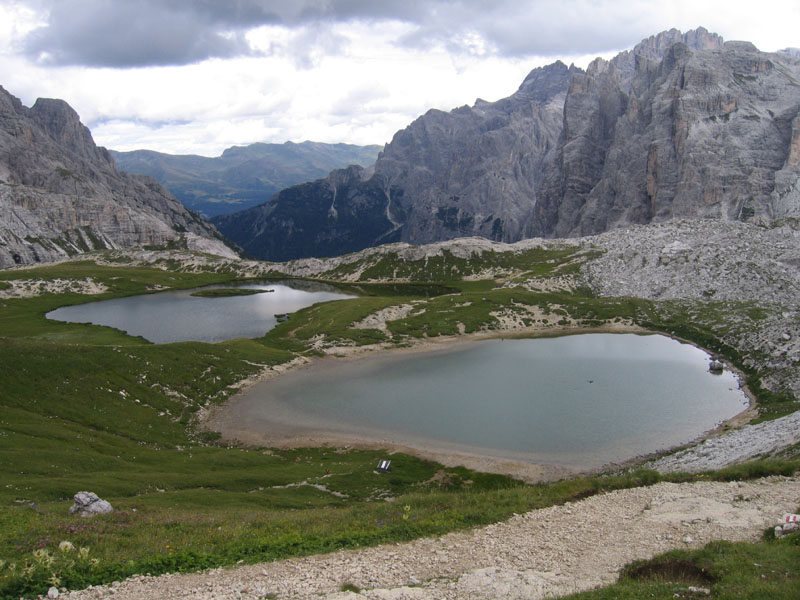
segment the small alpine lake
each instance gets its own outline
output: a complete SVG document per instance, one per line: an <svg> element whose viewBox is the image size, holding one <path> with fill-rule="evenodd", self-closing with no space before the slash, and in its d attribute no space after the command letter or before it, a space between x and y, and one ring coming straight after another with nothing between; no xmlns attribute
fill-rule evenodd
<svg viewBox="0 0 800 600"><path fill-rule="evenodd" d="M237 338L254 338L262 336L278 323L277 315L294 312L318 302L349 298L355 296L323 283L300 280L250 282L183 290L166 291L62 307L47 313L48 318L62 321L110 326L158 344L186 341L217 342Z"/></svg>
<svg viewBox="0 0 800 600"><path fill-rule="evenodd" d="M367 443L416 448L430 455L463 454L585 470L687 443L746 409L749 402L733 372L709 373L709 355L701 349L661 335L610 334L581 334L550 338L498 339L456 345L452 348L417 352L392 352L351 361L324 360L256 385L228 402L209 424L227 437L262 445L325 443Z"/></svg>

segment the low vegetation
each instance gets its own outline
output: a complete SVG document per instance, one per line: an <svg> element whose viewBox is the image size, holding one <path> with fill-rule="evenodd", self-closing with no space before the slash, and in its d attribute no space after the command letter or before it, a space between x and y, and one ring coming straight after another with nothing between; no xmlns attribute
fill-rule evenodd
<svg viewBox="0 0 800 600"><path fill-rule="evenodd" d="M0 291L7 291L14 280L90 280L106 291L95 295L53 291L44 284L33 297L0 299L0 599L45 593L49 586L81 587L146 572L155 574L274 559L403 540L493 522L524 511L586 497L601 491L668 481L689 481L698 476L637 471L528 486L514 479L443 466L399 453L393 456L391 473L378 473L375 468L384 453L327 448L286 450L240 447L219 442L218 434L197 428L197 417L234 394L240 381L264 368L328 347L379 343L405 345L418 338L498 328L503 314L549 331L576 324L595 327L625 321L689 339L722 355L746 370L768 417L796 408L792 397L767 394L757 386L761 374L748 368L737 351L723 341L730 320L759 317L750 306L713 307L713 319L698 318L708 306L593 297L587 290L534 291L521 287L504 287L492 278L475 281L460 280L446 256L430 285L341 284L360 297L312 306L296 313L258 340L154 345L111 328L47 320L45 313L59 306L159 290L227 284L239 276L232 272L183 272L176 268L102 267L89 260L0 273ZM540 276L569 274L581 258L572 251L547 255L537 252L493 265L496 276L512 282L524 273ZM788 453L784 458L757 462L703 476L723 481L794 472L800 467L800 459ZM112 503L116 512L88 520L67 514L74 493L91 490ZM414 307L406 316L388 322L385 329L355 329L350 326L377 311L403 303ZM796 552L796 544L765 541L764 551L786 553ZM712 549L706 553L678 558L704 565ZM652 585L634 573L623 585ZM400 269L383 262L373 267L381 272ZM730 550L727 562L752 550ZM478 273L479 264L458 265Z"/></svg>
<svg viewBox="0 0 800 600"><path fill-rule="evenodd" d="M699 598L710 597L721 600L733 600L766 598L778 600L795 600L800 586L800 533L778 540L768 534L765 540L757 544L714 542L697 551L673 551L648 561L637 561L624 569L617 584L594 591L569 596L564 600L638 600L644 598L667 600L678 598Z"/></svg>

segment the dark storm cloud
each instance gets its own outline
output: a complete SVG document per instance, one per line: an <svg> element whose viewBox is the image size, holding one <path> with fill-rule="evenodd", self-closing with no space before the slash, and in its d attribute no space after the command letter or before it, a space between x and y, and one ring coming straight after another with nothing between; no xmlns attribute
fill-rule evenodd
<svg viewBox="0 0 800 600"><path fill-rule="evenodd" d="M322 34L328 25L355 21L380 22L390 20L405 22L416 27L414 32L395 42L410 49L442 46L455 53L488 53L513 56L576 54L602 52L628 46L637 40L634 31L642 30L639 17L647 19L646 5L596 0L574 0L570 3L535 0L112 0L30 0L30 4L47 10L46 24L28 35L24 42L24 50L27 55L44 64L120 67L187 64L215 57L222 58L251 54L245 35L248 30L263 25L280 25L297 29L299 37L307 39ZM303 62L302 50L298 44L299 61ZM342 47L334 44L330 51L335 52Z"/></svg>
<svg viewBox="0 0 800 600"><path fill-rule="evenodd" d="M25 53L43 64L127 67L194 63L212 57L229 57L250 52L242 31L224 29L200 11L179 10L165 3L123 0L62 0L51 3L46 25L33 31L24 41Z"/></svg>

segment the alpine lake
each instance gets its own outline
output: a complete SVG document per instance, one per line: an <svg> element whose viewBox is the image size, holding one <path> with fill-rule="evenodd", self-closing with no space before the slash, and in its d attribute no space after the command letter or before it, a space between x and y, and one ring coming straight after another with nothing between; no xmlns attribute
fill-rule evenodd
<svg viewBox="0 0 800 600"><path fill-rule="evenodd" d="M709 373L709 355L701 349L661 335L586 333L558 337L494 339L462 343L432 350L383 353L356 360L325 359L254 386L230 400L214 425L226 435L269 447L299 440L340 445L359 443L418 449L431 455L460 454L556 466L576 470L592 469L687 443L746 409L749 401L733 372ZM261 336L277 324L281 314L293 312L314 303L352 297L338 289L314 281L250 282L233 288L239 292L205 294L203 289L172 291L64 307L47 314L51 319L109 325L158 344L190 340L209 342Z"/></svg>
<svg viewBox="0 0 800 600"><path fill-rule="evenodd" d="M214 343L237 338L253 338L262 336L277 325L283 315L291 313L316 303L354 297L332 286L317 282L299 280L244 282L238 285L214 286L184 290L167 291L63 307L47 313L48 318L67 322L103 325L119 329L133 336L140 336L156 344L190 341Z"/></svg>

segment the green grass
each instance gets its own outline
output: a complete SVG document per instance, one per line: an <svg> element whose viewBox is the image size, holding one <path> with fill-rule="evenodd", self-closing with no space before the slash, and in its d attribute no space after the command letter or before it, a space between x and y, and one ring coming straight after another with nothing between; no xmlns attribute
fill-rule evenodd
<svg viewBox="0 0 800 600"><path fill-rule="evenodd" d="M576 500L604 491L652 484L662 480L691 481L698 476L678 475L663 478L654 472L640 471L612 476L583 477L551 484L524 485L502 476L476 474L463 469L448 470L449 477L439 478L444 484L423 484L439 466L402 455L393 456L394 473L387 477L373 472L378 454L365 452L338 453L330 449L305 449L270 454L236 449L226 451L225 468L234 470L265 456L273 460L260 463L254 481L247 481L244 487L259 485L248 491L229 489L244 483L234 475L209 488L151 489L133 496L110 497L117 512L88 520L66 515L67 500L3 507L0 514L6 559L21 564L39 547L55 552L63 539L90 548L92 556L100 559L99 567L88 575L78 572L72 585L106 582L140 572L158 573L195 570L243 561L247 563L407 540L426 535L438 535L457 529L490 523L525 511ZM268 487L299 478L355 494L350 498L342 499L309 487L277 489ZM394 502L363 502L364 490L381 488L396 497ZM22 581L0 588L10 598L26 592ZM204 465L216 464L210 455L201 457ZM709 473L707 479L732 477ZM782 462L779 472L791 467ZM46 590L47 585L26 591Z"/></svg>
<svg viewBox="0 0 800 600"><path fill-rule="evenodd" d="M219 445L215 434L197 429L194 416L235 394L235 383L261 369L313 351L312 342L321 337L334 344L404 343L413 338L496 328L495 312L537 306L554 320L573 319L591 327L622 318L687 338L741 363L743 356L722 341L732 318L747 325L769 315L748 305L686 305L627 299L599 299L587 293L548 293L496 287L494 280L419 284L353 284L340 286L361 294L356 298L314 305L291 315L288 320L258 340L238 340L217 344L189 343L155 345L110 328L50 321L43 315L58 306L146 292L162 287L183 288L231 282L237 273L190 273L153 268L97 266L89 260L0 273L0 288L11 279L92 279L110 288L103 295L47 294L27 299L0 300L0 551L0 599L40 594L50 586L43 577L8 576L8 563L30 563L33 551L44 548L55 555L60 540L87 547L100 564L58 572L67 587L107 582L136 573L185 571L406 540L496 521L524 511L582 498L606 490L699 478L681 473L666 477L647 471L575 479L544 485L524 485L512 478L450 468L402 454L392 456L393 472L378 475L374 468L385 453L374 451L339 451L328 448L280 451ZM568 271L583 258L570 252L543 255L537 251L527 256L502 256L495 266L544 275ZM795 472L800 466L800 457L790 456L781 460L759 461L703 476L724 481ZM376 329L356 330L349 325L382 308L415 301L418 314L388 323L388 334ZM87 520L67 514L73 493L90 490L113 503L116 513ZM748 373L767 409L793 406L793 399L759 389L759 372ZM479 265L444 256L440 271L479 269Z"/></svg>
<svg viewBox="0 0 800 600"><path fill-rule="evenodd" d="M524 272L530 276L543 277L574 272L575 268L584 258L575 247L561 250L533 249L520 252L488 252L466 258L458 257L444 249L440 255L414 261L397 261L392 255L384 255L364 268L360 276L361 281L393 279L405 279L411 281L442 282L460 281L465 277L480 274L490 269L500 275L519 275ZM329 273L332 277L349 275L365 265L353 262Z"/></svg>
<svg viewBox="0 0 800 600"><path fill-rule="evenodd" d="M381 331L373 329L351 329L350 324L361 320L372 313L383 308L402 303L405 299L401 297L363 297L316 304L290 315L288 320L267 333L260 341L266 344L302 349L315 336L324 335L328 338L359 345L382 342L388 339Z"/></svg>
<svg viewBox="0 0 800 600"><path fill-rule="evenodd" d="M795 600L800 589L800 535L796 534L779 540L768 537L764 541L754 544L742 543L714 542L697 551L673 551L646 561L638 561L627 566L623 571L617 584L593 591L567 596L568 600L636 600L646 598L664 599L709 597L704 591L690 591L690 587L710 591L710 597L720 600L772 599L779 600Z"/></svg>
<svg viewBox="0 0 800 600"><path fill-rule="evenodd" d="M375 467L383 452L339 452L324 449L276 452L208 445L213 435L193 429L193 415L222 401L234 392L233 384L265 365L286 362L293 354L260 341L239 340L218 344L190 343L155 345L108 328L48 321L43 315L57 306L96 299L74 294L45 294L34 298L3 301L0 319L0 379L3 383L0 418L0 556L7 562L25 563L32 551L43 548L53 552L61 540L88 547L101 564L93 573L60 574L74 585L103 581L138 572L158 572L286 556L413 537L427 531L444 531L490 517L465 515L449 501L468 485L470 493L519 487L518 481L451 468L444 491L440 483L427 483L442 467L408 456L394 455L391 475L376 474ZM112 288L100 297L128 295L156 286L191 287L231 276L176 274L153 269L104 268L84 262L57 269L50 267L3 274L10 279L92 278ZM113 503L117 513L88 522L67 514L74 492L90 489ZM357 316L397 300L375 296L355 299L352 306L320 305L309 310ZM424 493L419 514L409 520L393 514L391 504L373 500ZM46 590L46 583L10 578L0 590L12 596ZM435 491L444 495L435 503L426 495ZM322 490L306 485L287 487L305 482L326 486ZM331 523L331 510L340 512Z"/></svg>

